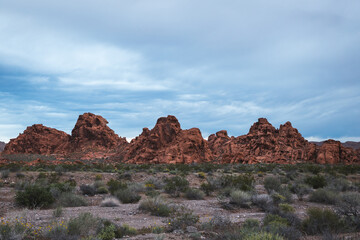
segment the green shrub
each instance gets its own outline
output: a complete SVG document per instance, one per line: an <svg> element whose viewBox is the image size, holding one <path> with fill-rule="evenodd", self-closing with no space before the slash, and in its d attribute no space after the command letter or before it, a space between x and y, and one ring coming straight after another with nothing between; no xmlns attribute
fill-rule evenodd
<svg viewBox="0 0 360 240"><path fill-rule="evenodd" d="M270 193L273 191L279 192L281 186L281 182L280 182L279 178L271 176L267 177L265 177L264 182L264 186L267 192Z"/></svg>
<svg viewBox="0 0 360 240"><path fill-rule="evenodd" d="M306 184L296 182L290 185L290 191L298 196L299 200L302 200L304 195L309 194L312 190L310 186Z"/></svg>
<svg viewBox="0 0 360 240"><path fill-rule="evenodd" d="M73 207L86 206L88 205L85 199L81 196L75 194L71 192L66 192L62 194L61 194L57 201L57 203L59 206L66 207Z"/></svg>
<svg viewBox="0 0 360 240"><path fill-rule="evenodd" d="M209 183L202 183L200 187L203 192L208 196L210 196L212 192L214 192L216 189L217 188L213 185Z"/></svg>
<svg viewBox="0 0 360 240"><path fill-rule="evenodd" d="M239 190L234 190L236 191L232 191L230 195L230 204L233 204L240 207L249 208L251 203L251 196L249 193Z"/></svg>
<svg viewBox="0 0 360 240"><path fill-rule="evenodd" d="M349 193L344 193L341 197L340 202L339 200L336 204L336 209L337 213L344 217L346 224L351 230L356 231L360 230L360 193L356 192L347 192Z"/></svg>
<svg viewBox="0 0 360 240"><path fill-rule="evenodd" d="M95 186L91 185L84 184L80 186L80 191L81 191L83 195L94 196L96 194L96 190Z"/></svg>
<svg viewBox="0 0 360 240"><path fill-rule="evenodd" d="M294 206L293 208L290 204L285 203L281 203L280 205L279 203L279 209L283 212L287 213L291 213L295 212Z"/></svg>
<svg viewBox="0 0 360 240"><path fill-rule="evenodd" d="M205 195L205 193L198 189L193 188L189 188L185 193L185 197L190 200L199 200L204 199Z"/></svg>
<svg viewBox="0 0 360 240"><path fill-rule="evenodd" d="M101 230L101 231L98 236L101 240L112 240L114 239L116 235L115 234L116 229L114 225L112 224L108 226L107 226Z"/></svg>
<svg viewBox="0 0 360 240"><path fill-rule="evenodd" d="M263 224L265 226L275 223L275 222L280 224L281 225L285 225L285 226L289 225L289 223L287 219L282 217L278 215L271 214L267 214L264 219Z"/></svg>
<svg viewBox="0 0 360 240"><path fill-rule="evenodd" d="M114 195L114 193L118 190L125 189L127 188L127 184L121 181L116 180L112 179L107 182L107 185L111 194Z"/></svg>
<svg viewBox="0 0 360 240"><path fill-rule="evenodd" d="M90 213L80 213L78 217L74 218L71 218L68 223L68 231L69 235L82 236L90 236L94 235L100 231L101 227L101 223L100 219L95 217Z"/></svg>
<svg viewBox="0 0 360 240"><path fill-rule="evenodd" d="M199 216L195 215L191 212L184 209L180 210L182 211L177 212L177 214L174 214L174 216L168 219L168 227L170 231L181 229L185 230L187 226L192 226L196 224L199 220Z"/></svg>
<svg viewBox="0 0 360 240"><path fill-rule="evenodd" d="M121 238L125 236L132 236L137 234L137 230L136 229L131 227L126 224L123 224L123 225L117 228L115 232L115 237L117 238Z"/></svg>
<svg viewBox="0 0 360 240"><path fill-rule="evenodd" d="M9 177L10 172L7 168L6 170L1 170L1 178L4 179Z"/></svg>
<svg viewBox="0 0 360 240"><path fill-rule="evenodd" d="M242 239L247 240L284 240L284 238L276 234L275 234L268 232L262 232L258 233L253 233L249 235Z"/></svg>
<svg viewBox="0 0 360 240"><path fill-rule="evenodd" d="M158 190L163 188L164 184L164 183L161 179L153 177L150 177L145 183L145 187L148 188L148 187L152 189L156 189Z"/></svg>
<svg viewBox="0 0 360 240"><path fill-rule="evenodd" d="M336 232L341 228L342 224L338 215L335 214L332 210L326 209L323 210L319 208L309 208L307 211L307 217L302 223L302 227L305 232L312 235L327 232Z"/></svg>
<svg viewBox="0 0 360 240"><path fill-rule="evenodd" d="M258 230L259 228L260 230L260 224L259 220L250 218L249 218L245 220L242 226L244 228L248 229L252 229L254 231Z"/></svg>
<svg viewBox="0 0 360 240"><path fill-rule="evenodd" d="M57 218L61 216L62 216L63 212L63 210L61 206L57 207L53 212L53 216Z"/></svg>
<svg viewBox="0 0 360 240"><path fill-rule="evenodd" d="M39 208L47 207L52 204L55 200L49 190L49 188L40 186L35 184L36 185L27 185L24 190L25 191L17 191L15 196L15 200L16 204L23 207L32 208Z"/></svg>
<svg viewBox="0 0 360 240"><path fill-rule="evenodd" d="M326 186L327 184L325 177L320 175L315 175L317 176L309 176L305 179L305 183L311 186L315 189L322 188Z"/></svg>
<svg viewBox="0 0 360 240"><path fill-rule="evenodd" d="M188 189L189 185L189 183L186 179L179 176L173 176L175 177L168 178L165 180L165 184L164 188L165 192L172 195L173 196L179 196L180 194L180 192L184 192Z"/></svg>
<svg viewBox="0 0 360 240"><path fill-rule="evenodd" d="M311 194L309 200L309 201L313 202L329 204L335 204L338 200L339 202L339 197L338 193L336 193L330 190L321 188L322 189L318 189L312 193Z"/></svg>
<svg viewBox="0 0 360 240"><path fill-rule="evenodd" d="M130 203L137 203L141 198L142 197L135 192L128 189L119 189L121 190L117 190L114 194L114 196L118 198L121 202L125 204Z"/></svg>
<svg viewBox="0 0 360 240"><path fill-rule="evenodd" d="M139 211L140 210L151 213L151 215L163 217L167 217L172 213L174 212L174 208L172 207L161 199L162 198L148 198L140 203L139 207Z"/></svg>
<svg viewBox="0 0 360 240"><path fill-rule="evenodd" d="M221 183L221 187L233 187L243 191L249 191L253 189L254 178L252 175L248 174L242 174L235 176L233 175L229 175L223 176L220 178Z"/></svg>

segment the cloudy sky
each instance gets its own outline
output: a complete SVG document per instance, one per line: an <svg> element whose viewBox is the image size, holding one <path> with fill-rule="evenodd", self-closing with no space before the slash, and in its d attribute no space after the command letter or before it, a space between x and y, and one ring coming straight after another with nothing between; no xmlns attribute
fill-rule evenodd
<svg viewBox="0 0 360 240"><path fill-rule="evenodd" d="M94 1L90 0L54 1L42 0L0 0L0 140L5 141L15 137L29 125L41 123L70 133L79 114L90 112L104 116L116 133L129 139L141 133L143 127L153 127L158 117L175 114L184 129L198 126L205 138L210 134L226 128L230 135L238 136L247 133L252 123L264 116L276 127L289 120L307 138L312 140L329 138L360 141L360 0L354 0L271 0L253 0L249 1L227 0L220 1L206 0L133 0L129 1L113 0Z"/></svg>

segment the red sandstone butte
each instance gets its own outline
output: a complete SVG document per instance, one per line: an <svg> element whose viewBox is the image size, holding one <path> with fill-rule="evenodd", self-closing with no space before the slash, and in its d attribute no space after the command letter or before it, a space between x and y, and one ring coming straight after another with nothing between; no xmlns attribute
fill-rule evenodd
<svg viewBox="0 0 360 240"><path fill-rule="evenodd" d="M57 153L64 153L65 149L68 144L70 139L70 135L62 131L44 126L41 124L36 124L29 127L21 134L16 138L11 140L5 147L3 154L20 154L18 153L27 154L43 154L45 155Z"/></svg>
<svg viewBox="0 0 360 240"><path fill-rule="evenodd" d="M335 164L340 163L351 164L356 162L359 161L359 157L355 150L351 148L345 147L342 145L340 141L337 141L330 139L326 141L318 148L317 154L316 163L325 164Z"/></svg>
<svg viewBox="0 0 360 240"><path fill-rule="evenodd" d="M154 128L150 130L148 128L144 128L141 135L132 140L124 152L119 154L119 156L124 162L131 163L187 163L198 163L212 161L212 155L206 140L202 136L200 130L197 128L192 128L188 130L182 130L176 117L170 115L168 116L159 118Z"/></svg>

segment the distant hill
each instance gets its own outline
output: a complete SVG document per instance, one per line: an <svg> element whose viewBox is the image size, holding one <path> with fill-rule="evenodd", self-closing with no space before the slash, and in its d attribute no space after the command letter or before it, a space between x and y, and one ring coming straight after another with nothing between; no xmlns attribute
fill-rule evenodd
<svg viewBox="0 0 360 240"><path fill-rule="evenodd" d="M340 143L345 147L349 147L355 149L360 149L360 142L348 141L344 143ZM319 146L323 146L321 145L325 142L324 141L320 142L312 141L310 142L313 143Z"/></svg>
<svg viewBox="0 0 360 240"><path fill-rule="evenodd" d="M5 143L0 141L0 152L2 152L3 151L5 147Z"/></svg>

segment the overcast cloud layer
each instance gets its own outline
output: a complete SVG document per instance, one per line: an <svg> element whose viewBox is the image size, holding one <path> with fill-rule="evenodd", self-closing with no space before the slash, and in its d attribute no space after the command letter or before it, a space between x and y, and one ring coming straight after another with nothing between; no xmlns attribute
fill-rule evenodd
<svg viewBox="0 0 360 240"><path fill-rule="evenodd" d="M70 133L79 114L90 112L104 116L116 133L129 139L141 133L143 127L153 128L157 118L171 114L178 118L183 128L199 127L205 139L209 134L224 129L234 136L246 134L252 123L264 116L276 127L289 120L307 139L316 140L329 138L360 141L360 0L281 1L277 0L235 1L140 0L122 1L114 0L94 1L0 0L0 140L5 141L16 137L29 125L41 123Z"/></svg>

